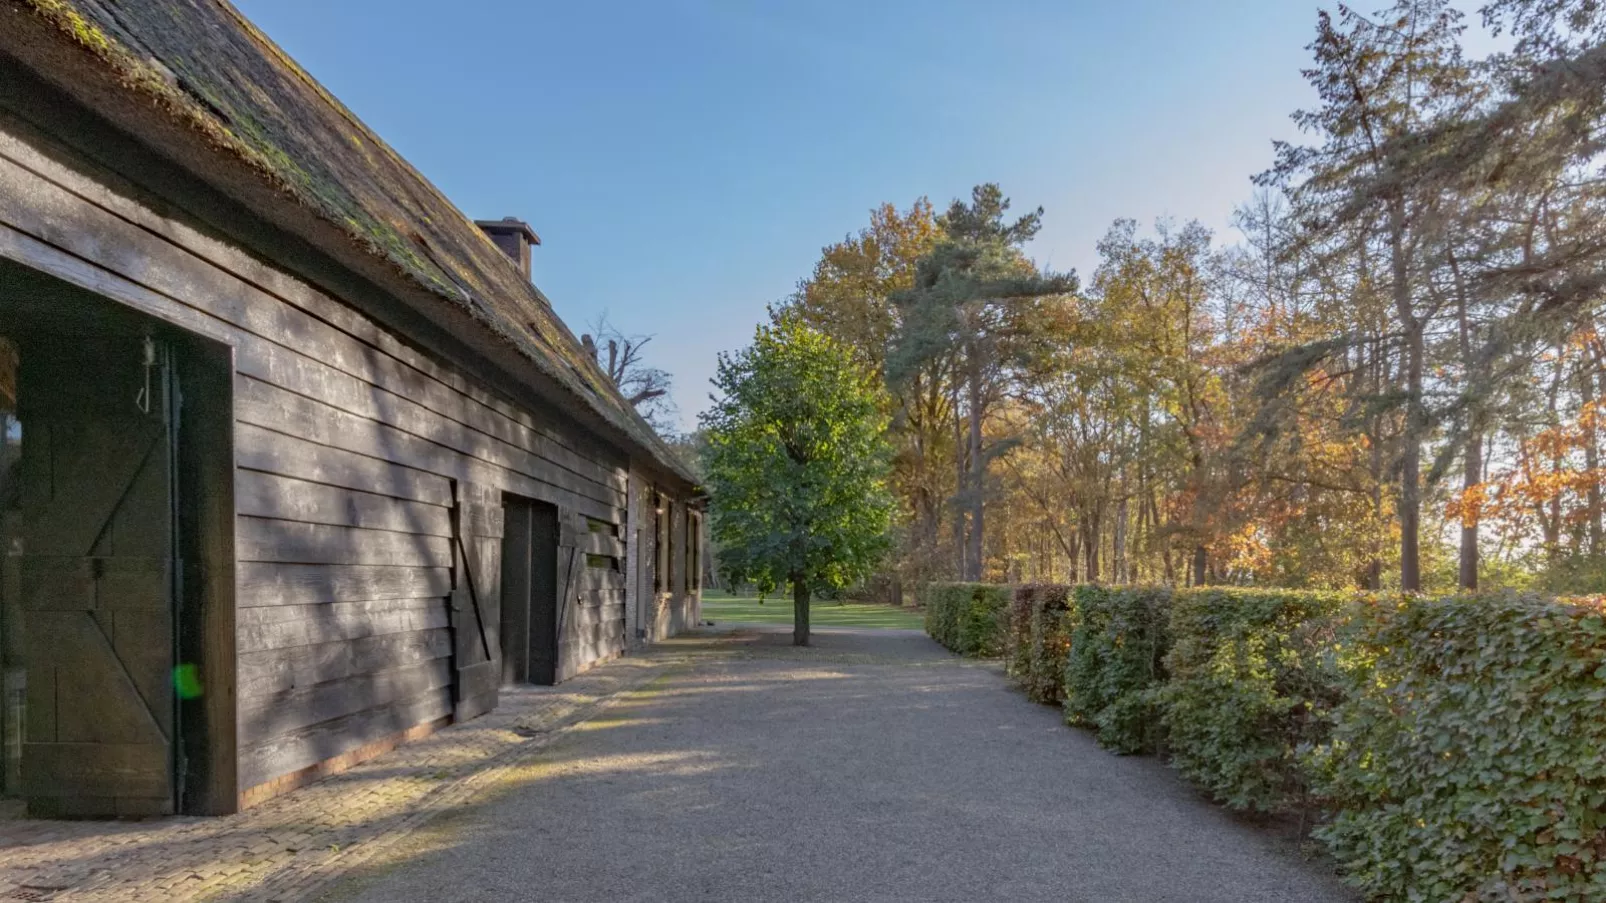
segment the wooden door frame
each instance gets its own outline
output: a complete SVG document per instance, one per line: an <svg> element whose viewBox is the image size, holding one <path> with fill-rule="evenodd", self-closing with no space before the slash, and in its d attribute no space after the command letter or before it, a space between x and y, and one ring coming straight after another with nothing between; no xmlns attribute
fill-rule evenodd
<svg viewBox="0 0 1606 903"><path fill-rule="evenodd" d="M547 502L535 502L532 506L531 550L529 560L531 565L529 631L525 638L530 664L528 680L539 685L555 685L563 678L562 643L562 629L565 600L562 590L562 511L557 505ZM537 654L537 642L544 646L550 663L550 670L543 668L538 672L535 666L540 659ZM547 609L537 605L537 595L551 603ZM537 571L537 561L545 559L548 570ZM545 537L540 547L535 544L538 534ZM545 534L536 528L537 523L546 526Z"/></svg>
<svg viewBox="0 0 1606 903"><path fill-rule="evenodd" d="M196 666L191 675L202 692L190 701L179 700L173 751L176 812L194 815L225 815L239 810L236 707L234 430L233 392L234 348L173 324L154 313L100 293L61 281L58 290L92 298L85 312L92 316L94 303L116 306L137 315L148 324L152 336L173 351L176 382L183 399L173 434L175 542L172 556L182 564L174 569L171 610L178 663ZM0 268L19 266L40 278L45 286L58 281L48 273L0 254ZM0 311L6 310L8 298L0 295Z"/></svg>
<svg viewBox="0 0 1606 903"><path fill-rule="evenodd" d="M500 615L501 629L499 636L502 649L504 687L529 682L531 595L532 591L531 550L533 519L533 506L529 499L504 493L504 529L501 563L502 570Z"/></svg>
<svg viewBox="0 0 1606 903"><path fill-rule="evenodd" d="M198 698L180 701L179 751L185 764L180 774L179 812L194 815L229 815L239 809L236 685L236 603L234 403L233 391L234 349L186 333L169 341L177 354L177 382L183 399L177 424L175 492L178 504L177 556L181 562L175 618L180 664L194 664L202 692Z"/></svg>

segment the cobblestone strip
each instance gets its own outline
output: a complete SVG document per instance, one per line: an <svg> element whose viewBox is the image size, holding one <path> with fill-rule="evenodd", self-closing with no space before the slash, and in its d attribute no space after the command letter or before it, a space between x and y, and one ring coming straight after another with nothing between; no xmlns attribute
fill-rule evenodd
<svg viewBox="0 0 1606 903"><path fill-rule="evenodd" d="M625 685L564 717L543 719L537 735L507 748L473 772L423 799L395 828L357 846L318 860L295 863L273 875L261 890L238 898L239 903L287 903L310 900L346 875L381 856L401 843L415 830L433 818L471 800L482 788L497 783L501 777L537 755L567 731L594 718L611 705L650 684L670 668L665 664L636 676ZM523 727L533 733L534 724Z"/></svg>
<svg viewBox="0 0 1606 903"><path fill-rule="evenodd" d="M304 899L391 846L432 817L464 802L490 779L543 749L552 738L677 665L712 650L704 640L673 641L644 655L615 660L555 688L522 688L505 691L498 710L475 721L450 727L356 767L233 816L218 818L177 817L137 822L0 821L0 900L100 901L287 901Z"/></svg>

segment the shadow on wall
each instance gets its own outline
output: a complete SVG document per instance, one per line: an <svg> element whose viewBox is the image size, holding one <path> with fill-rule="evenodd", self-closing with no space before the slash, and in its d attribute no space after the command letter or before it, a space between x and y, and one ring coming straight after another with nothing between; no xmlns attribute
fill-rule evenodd
<svg viewBox="0 0 1606 903"><path fill-rule="evenodd" d="M245 571L238 606L240 792L448 716L452 710L450 604L453 531L452 480L397 465L375 464L392 478L380 481L341 466L354 450L309 446L310 460L277 471L241 469L241 484L250 487L237 498L240 568ZM418 440L371 422L365 432L372 443L360 452L381 461L416 460ZM378 386L363 383L367 396L356 407L389 412L412 404ZM240 442L285 440L253 430L240 432ZM237 454L242 461L277 461L278 456Z"/></svg>

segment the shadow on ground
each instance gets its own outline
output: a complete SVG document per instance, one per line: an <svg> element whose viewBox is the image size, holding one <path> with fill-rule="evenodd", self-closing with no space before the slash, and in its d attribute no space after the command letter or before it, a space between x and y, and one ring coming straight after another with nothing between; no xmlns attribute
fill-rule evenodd
<svg viewBox="0 0 1606 903"><path fill-rule="evenodd" d="M1056 710L1031 704L1008 687L996 665L958 660L915 631L821 629L812 648L793 648L787 628L777 626L737 643L713 644L694 662L621 699L595 721L570 732L488 784L473 802L435 821L331 889L324 900L445 902L514 899L639 901L948 900L1319 903L1354 900L1323 866L1301 861L1286 845L1212 807L1155 760L1111 757L1084 734L1064 727Z"/></svg>

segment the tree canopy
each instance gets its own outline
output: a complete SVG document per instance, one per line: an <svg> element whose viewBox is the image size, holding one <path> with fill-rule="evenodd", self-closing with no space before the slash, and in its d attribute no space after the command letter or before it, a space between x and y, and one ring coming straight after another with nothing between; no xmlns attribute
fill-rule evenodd
<svg viewBox="0 0 1606 903"><path fill-rule="evenodd" d="M884 571L892 585L941 579L1116 581L1422 589L1532 587L1572 592L1606 592L1606 469L1600 457L1601 392L1606 391L1606 177L1606 8L1594 0L1487 0L1476 20L1448 0L1397 0L1377 13L1336 3L1315 17L1306 70L1315 102L1293 115L1302 138L1274 146L1275 161L1235 217L1235 235L1216 235L1194 222L1118 220L1098 245L1098 266L1086 284L1038 266L1029 249L1048 211L1014 215L1000 186L985 183L946 207L881 205L862 231L829 248L773 322L795 315L847 347L866 371L884 378L897 504ZM1498 51L1476 58L1463 47L1467 29L1480 26L1504 35Z"/></svg>
<svg viewBox="0 0 1606 903"><path fill-rule="evenodd" d="M814 591L843 587L871 573L886 550L892 502L888 487L892 452L886 440L886 404L876 378L855 361L850 348L791 316L759 328L750 347L721 357L713 382L719 393L701 419L706 444L703 458L711 501L711 534L721 549L722 566L730 577L771 585L788 582L793 590L795 619L794 642L809 644L809 603Z"/></svg>

